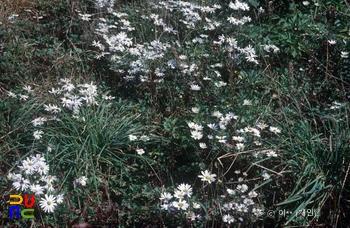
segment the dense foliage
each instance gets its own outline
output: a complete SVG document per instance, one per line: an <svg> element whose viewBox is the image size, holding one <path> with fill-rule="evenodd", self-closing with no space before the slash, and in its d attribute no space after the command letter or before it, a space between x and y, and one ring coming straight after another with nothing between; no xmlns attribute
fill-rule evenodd
<svg viewBox="0 0 350 228"><path fill-rule="evenodd" d="M94 227L101 226L124 227L237 227L317 226L349 227L350 210L349 206L350 134L349 128L350 70L349 65L350 3L329 0L291 1L225 1L136 1L98 0L44 1L4 0L0 5L0 188L1 226L64 227ZM9 218L9 197L13 194L35 194L34 220Z"/></svg>

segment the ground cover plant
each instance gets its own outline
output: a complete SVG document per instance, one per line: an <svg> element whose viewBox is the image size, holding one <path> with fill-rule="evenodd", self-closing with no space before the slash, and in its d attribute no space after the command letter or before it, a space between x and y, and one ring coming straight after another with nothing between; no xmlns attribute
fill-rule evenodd
<svg viewBox="0 0 350 228"><path fill-rule="evenodd" d="M350 214L349 201L350 140L349 121L349 13L350 7L347 1L233 1L122 1L106 0L58 1L54 4L41 0L27 1L5 1L1 3L1 17L0 84L1 94L0 109L1 227L29 226L34 227L277 227L281 226L302 227L348 227ZM25 204L34 204L34 219L19 218L18 211L10 211L10 194L29 194L29 201L24 199Z"/></svg>

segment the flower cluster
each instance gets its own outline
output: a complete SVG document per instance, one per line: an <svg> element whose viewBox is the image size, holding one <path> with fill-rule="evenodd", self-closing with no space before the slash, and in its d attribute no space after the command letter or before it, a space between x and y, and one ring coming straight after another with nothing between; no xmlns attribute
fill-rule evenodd
<svg viewBox="0 0 350 228"><path fill-rule="evenodd" d="M83 104L84 101L87 106L94 105L98 105L96 98L98 94L97 91L97 86L95 85L91 82L90 84L86 83L84 84L80 84L76 86L70 79L65 78L60 80L61 88L56 89L54 88L50 91L49 92L56 95L60 95L62 94L64 95L60 97L62 106L74 111L75 113L79 113L79 109ZM80 88L77 93L75 92L76 88Z"/></svg>
<svg viewBox="0 0 350 228"><path fill-rule="evenodd" d="M213 133L216 133L215 137L218 143L225 143L229 148L231 144L227 144L228 142L235 144L235 148L239 151L243 151L246 147L246 142L251 141L251 145L260 146L262 145L261 132L269 126L264 123L257 123L255 128L250 126L240 129L236 131L236 135L232 136L232 140L233 141L229 142L229 136L224 133L229 123L233 120L237 120L238 116L231 112L230 112L225 115L218 111L216 111L211 114L218 121L216 122L208 123L207 126L209 128L208 139L213 140L214 138ZM201 125L193 122L188 122L188 125L191 130L191 137L196 140L201 140L204 136L203 129L205 128ZM270 126L269 131L278 134L282 132L279 128ZM200 142L199 147L203 149L207 148L207 146L204 142Z"/></svg>
<svg viewBox="0 0 350 228"><path fill-rule="evenodd" d="M237 123L239 117L232 112L224 113L220 111L215 111L202 122L207 124L200 124L198 113L200 108L191 108L191 112L194 113L195 119L197 123L193 122L186 123L190 129L191 137L196 141L208 138L212 150L220 148L226 149L225 144L229 150L230 155L232 147L237 151L241 151L246 150L251 152L246 155L252 155L253 158L264 159L263 156L266 158L274 158L278 156L277 150L267 149L260 149L263 143L262 136L268 136L277 135L281 133L280 129L274 126L270 126L263 122L259 122L252 126L248 126L234 131L232 128L233 123ZM260 205L255 200L258 194L255 190L249 191L248 185L244 183L248 171L243 173L244 177L238 178L238 183L234 189L227 188L227 195L221 197L218 201L222 202L222 221L228 224L236 222L244 222L245 218L256 219L263 214L263 210ZM210 184L216 181L216 175L205 169L198 177L203 181ZM262 171L257 179L263 182L271 180L271 176L267 171ZM208 148L207 144L203 142L199 142L199 146L202 150ZM245 100L243 105L253 105L249 100ZM240 174L240 171L235 171L236 174ZM222 146L215 146L218 144ZM241 153L246 156L244 152Z"/></svg>
<svg viewBox="0 0 350 228"><path fill-rule="evenodd" d="M217 131L218 127L221 129L226 129L226 127L230 122L232 119L236 119L235 120L239 117L230 112L225 115L218 111L216 111L211 115L213 116L219 120L219 122L217 123L211 123L207 124L207 127L214 131ZM191 130L191 137L195 139L195 140L199 140L203 138L203 131L204 127L202 125L194 123L195 122L188 122L188 125ZM222 136L216 135L216 140L217 138L219 143L225 143L226 141L226 136ZM202 142L198 144L203 149L207 148L206 143ZM209 134L207 137L210 139L213 139L213 136Z"/></svg>
<svg viewBox="0 0 350 228"><path fill-rule="evenodd" d="M33 132L33 136L35 140L41 140L45 134L42 127L51 122L60 123L63 121L58 117L67 118L72 112L72 118L81 121L85 121L84 115L80 115L81 108L84 106L93 106L98 105L103 100L109 101L115 98L106 94L99 95L97 86L93 83L75 84L69 79L65 78L60 80L58 88L52 88L47 92L56 98L56 104L51 103L43 104L42 110L41 114L37 114L35 118L30 123L36 128ZM55 181L58 179L54 176L49 175L49 165L47 165L43 156L36 154L38 155L28 157L22 161L22 165L18 166L22 173L17 174L13 173L8 173L8 179L13 181L13 185L16 190L32 193L39 196L44 195L39 202L42 209L46 212L53 212L56 206L63 201L63 195L55 195ZM26 95L9 92L8 96L12 98L17 98L20 100L26 100L36 92L28 85L23 87L23 90L26 91ZM88 179L84 175L74 181L75 187L77 183L82 186L86 186ZM47 151L52 152L55 147L50 141L47 146ZM47 101L51 101L54 99L47 99ZM63 110L67 111L62 114Z"/></svg>
<svg viewBox="0 0 350 228"><path fill-rule="evenodd" d="M39 127L44 125L49 122L61 120L57 116L62 110L64 108L71 110L73 113L72 117L83 122L85 118L79 116L80 108L85 105L88 106L97 105L99 104L98 100L98 90L97 86L92 83L77 84L77 85L72 82L71 79L64 78L59 80L60 87L56 88L51 88L48 92L53 95L58 97L58 100L61 100L60 104L43 104L44 110L47 114L42 116L37 117L31 121L34 127ZM27 95L21 94L16 94L12 92L8 92L8 96L14 98L19 98L19 100L27 100L30 96L34 94L34 90L28 84L22 88L27 92ZM41 129L33 131L33 136L35 140L40 140L43 136L45 132ZM104 94L103 94L100 99L108 101L114 99L114 97ZM51 151L54 145L49 145L48 150Z"/></svg>
<svg viewBox="0 0 350 228"><path fill-rule="evenodd" d="M141 82L163 82L166 72L174 72L174 70L178 70L184 74L197 76L201 75L199 71L199 65L182 53L177 53L174 49L181 51L184 46L189 47L195 47L199 45L207 49L212 45L218 45L229 57L234 58L241 56L249 62L258 63L257 56L253 47L249 45L245 47L239 47L236 39L230 35L222 34L217 37L213 37L212 31L225 26L224 22L239 26L251 21L250 16L244 16L239 18L232 15L227 18L220 18L218 12L224 7L217 4L208 6L182 1L169 0L151 4L151 11L153 12L148 15L141 13L141 18L148 23L141 23L148 25L146 29L155 31L156 39L152 34L151 38L144 36L138 40L137 38L131 39L131 32L137 29L138 24L130 20L130 15L116 11L112 9L112 3L108 1L98 1L95 7L100 8L106 7L108 12L105 18L99 18L97 23L96 34L102 38L98 41L94 41L92 45L100 51L96 56L97 60L103 57L109 58L113 66L112 69L124 74L124 79L127 81L137 79ZM247 3L237 1L228 3L228 8L237 16L250 9ZM168 20L169 16L179 17L179 26L172 25L173 20ZM191 82L191 89L197 91L202 88L195 82ZM82 20L90 20L91 15L79 14ZM218 82L214 82L218 88L227 84L222 81ZM185 32L191 34L187 37L178 36ZM210 53L201 53L202 57L207 58ZM167 63L162 62L165 56L169 57ZM199 33L191 35L193 29ZM210 79L204 76L203 80ZM180 32L174 28L185 31ZM164 11L167 16L165 18Z"/></svg>
<svg viewBox="0 0 350 228"><path fill-rule="evenodd" d="M150 140L149 136L145 135L143 135L138 138L138 137L134 135L130 135L128 136L130 141L141 141L146 142ZM138 155L142 155L145 154L145 150L141 148L137 148L136 151L136 152Z"/></svg>
<svg viewBox="0 0 350 228"><path fill-rule="evenodd" d="M26 91L26 94L16 94L10 91L9 91L7 95L12 98L19 98L17 99L27 101L30 96L34 94L34 91L30 85L25 85L23 88L24 91Z"/></svg>
<svg viewBox="0 0 350 228"><path fill-rule="evenodd" d="M263 215L263 210L257 206L254 200L258 195L255 190L249 191L249 187L245 184L238 184L235 189L226 188L227 195L222 197L226 202L224 203L222 208L224 213L222 217L223 222L230 224L236 222L243 222L244 218L252 215L256 218Z"/></svg>
<svg viewBox="0 0 350 228"><path fill-rule="evenodd" d="M345 105L336 101L335 101L333 102L332 103L332 104L330 108L332 110L340 109L340 108L344 106Z"/></svg>
<svg viewBox="0 0 350 228"><path fill-rule="evenodd" d="M267 45L263 45L263 47L266 52L270 52L271 50L275 53L277 53L281 50L276 46L274 45L270 45L266 44Z"/></svg>
<svg viewBox="0 0 350 228"><path fill-rule="evenodd" d="M41 208L46 212L53 213L57 204L63 203L63 194L57 194L54 187L57 177L49 175L49 165L46 164L45 158L40 155L41 154L37 154L28 157L22 161L22 165L18 166L21 172L17 173L9 173L7 176L8 180L12 181L13 187L18 191L20 191L34 194L41 199L39 202Z"/></svg>
<svg viewBox="0 0 350 228"><path fill-rule="evenodd" d="M257 150L253 152L252 156L256 158L262 158L265 154L266 156L267 157L278 157L278 155L276 151L272 150Z"/></svg>
<svg viewBox="0 0 350 228"><path fill-rule="evenodd" d="M202 219L202 215L198 214L198 210L200 209L200 205L198 203L191 199L192 194L193 194L191 186L187 184L183 183L182 183L174 190L174 194L172 195L171 193L167 192L163 192L161 195L160 199L162 202L161 208L164 210L170 212L168 213L179 211L184 211L188 219L192 220L190 221L194 221L197 219Z"/></svg>

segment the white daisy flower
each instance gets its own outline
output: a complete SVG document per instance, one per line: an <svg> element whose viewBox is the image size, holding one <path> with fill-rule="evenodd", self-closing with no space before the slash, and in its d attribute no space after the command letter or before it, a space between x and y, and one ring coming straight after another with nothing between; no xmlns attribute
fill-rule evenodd
<svg viewBox="0 0 350 228"><path fill-rule="evenodd" d="M265 11L261 6L258 10L259 13L264 13Z"/></svg>
<svg viewBox="0 0 350 228"><path fill-rule="evenodd" d="M270 175L266 173L265 172L262 176L264 181L265 180L266 180L270 179Z"/></svg>
<svg viewBox="0 0 350 228"><path fill-rule="evenodd" d="M46 175L48 176L44 176L40 179L43 181L47 183L52 183L57 180L57 177L56 176Z"/></svg>
<svg viewBox="0 0 350 228"><path fill-rule="evenodd" d="M44 162L43 161L39 161L37 164L37 168L38 166L37 170L40 175L47 175L47 174L49 170L49 165L48 165Z"/></svg>
<svg viewBox="0 0 350 228"><path fill-rule="evenodd" d="M199 108L197 107L192 107L191 111L196 114L200 113L199 112Z"/></svg>
<svg viewBox="0 0 350 228"><path fill-rule="evenodd" d="M34 131L33 135L35 139L39 139L43 137L41 136L45 133L44 132L40 130L35 130L37 131Z"/></svg>
<svg viewBox="0 0 350 228"><path fill-rule="evenodd" d="M17 180L17 181L13 183L13 186L17 189L15 190L19 190L23 191L27 189L30 185L30 181L28 179L24 179L22 176L21 178Z"/></svg>
<svg viewBox="0 0 350 228"><path fill-rule="evenodd" d="M164 192L161 194L160 200L168 201L174 197L169 193L165 192Z"/></svg>
<svg viewBox="0 0 350 228"><path fill-rule="evenodd" d="M31 158L34 162L38 163L39 162L45 162L45 158L40 155L42 154L36 154L35 156L31 156Z"/></svg>
<svg viewBox="0 0 350 228"><path fill-rule="evenodd" d="M183 193L183 194L189 196L187 197L191 197L192 193L192 187L190 185L183 183L181 184L176 188Z"/></svg>
<svg viewBox="0 0 350 228"><path fill-rule="evenodd" d="M60 194L58 195L57 196L56 202L59 204L62 203L64 198L63 195L64 194Z"/></svg>
<svg viewBox="0 0 350 228"><path fill-rule="evenodd" d="M217 126L214 124L208 124L207 126L211 129L213 130L217 130Z"/></svg>
<svg viewBox="0 0 350 228"><path fill-rule="evenodd" d="M225 137L226 139L226 136L215 136L218 140L219 143L225 143L226 141Z"/></svg>
<svg viewBox="0 0 350 228"><path fill-rule="evenodd" d="M44 189L43 187L39 185L34 185L34 184L30 186L31 191L36 195L44 194Z"/></svg>
<svg viewBox="0 0 350 228"><path fill-rule="evenodd" d="M36 170L38 166L36 162L32 159L28 157L27 158L27 159L22 162L22 165L24 166L20 166L21 169L25 171L26 174L31 174Z"/></svg>
<svg viewBox="0 0 350 228"><path fill-rule="evenodd" d="M203 182L206 181L210 184L211 183L215 181L216 174L212 174L207 170L203 171L205 172L201 171L201 173L202 175L197 176L200 177Z"/></svg>
<svg viewBox="0 0 350 228"><path fill-rule="evenodd" d="M261 209L253 208L252 211L254 215L258 217L262 215L263 215L263 210Z"/></svg>
<svg viewBox="0 0 350 228"><path fill-rule="evenodd" d="M236 191L231 189L227 189L228 194L233 195L237 194L236 193Z"/></svg>
<svg viewBox="0 0 350 228"><path fill-rule="evenodd" d="M238 143L237 142L236 147L238 150L243 150L245 146L243 143Z"/></svg>
<svg viewBox="0 0 350 228"><path fill-rule="evenodd" d="M260 132L259 130L254 128L252 132L252 136L253 135L257 137L261 137Z"/></svg>
<svg viewBox="0 0 350 228"><path fill-rule="evenodd" d="M220 118L222 117L222 113L218 111L216 111L211 115L219 119Z"/></svg>
<svg viewBox="0 0 350 228"><path fill-rule="evenodd" d="M281 133L281 130L276 127L270 127L269 130L274 133L277 134L277 133Z"/></svg>
<svg viewBox="0 0 350 228"><path fill-rule="evenodd" d="M182 210L186 210L189 206L189 204L187 202L180 199L179 201L175 201L172 203L174 207L180 210L180 209Z"/></svg>
<svg viewBox="0 0 350 228"><path fill-rule="evenodd" d="M183 192L179 190L175 190L174 193L174 197L178 199L182 199L184 197L184 193Z"/></svg>
<svg viewBox="0 0 350 228"><path fill-rule="evenodd" d="M190 127L188 128L195 129L196 124L193 122L189 122L186 124Z"/></svg>
<svg viewBox="0 0 350 228"><path fill-rule="evenodd" d="M201 88L199 85L195 84L191 84L190 87L191 90L195 91L199 91Z"/></svg>
<svg viewBox="0 0 350 228"><path fill-rule="evenodd" d="M26 85L22 88L29 93L35 92L34 91L31 87L30 85Z"/></svg>
<svg viewBox="0 0 350 228"><path fill-rule="evenodd" d="M234 136L233 135L232 140L240 142L243 142L244 140L244 138L240 136Z"/></svg>
<svg viewBox="0 0 350 228"><path fill-rule="evenodd" d="M202 149L206 149L207 147L208 146L204 143L199 143L199 147Z"/></svg>
<svg viewBox="0 0 350 228"><path fill-rule="evenodd" d="M226 114L226 117L230 119L234 119L237 120L238 118L238 116L231 112L230 112Z"/></svg>
<svg viewBox="0 0 350 228"><path fill-rule="evenodd" d="M274 151L270 151L266 152L266 155L269 157L277 157L278 156L276 152Z"/></svg>
<svg viewBox="0 0 350 228"><path fill-rule="evenodd" d="M248 190L248 186L245 184L241 184L243 185L239 185L235 188L238 190L243 193L247 191Z"/></svg>
<svg viewBox="0 0 350 228"><path fill-rule="evenodd" d="M55 197L52 195L45 195L45 199L42 199L39 203L42 209L46 212L52 213L54 211L55 207L58 204L55 201Z"/></svg>
<svg viewBox="0 0 350 228"><path fill-rule="evenodd" d="M195 124L194 129L197 131L202 131L203 130L203 126L199 125L200 124Z"/></svg>
<svg viewBox="0 0 350 228"><path fill-rule="evenodd" d="M262 144L262 142L260 142L256 140L257 141L253 141L253 143L257 146L263 145Z"/></svg>
<svg viewBox="0 0 350 228"><path fill-rule="evenodd" d="M337 43L337 41L335 40L328 40L328 43L331 45L333 45Z"/></svg>
<svg viewBox="0 0 350 228"><path fill-rule="evenodd" d="M260 122L255 125L261 130L265 129L265 128L269 126L264 123L260 123Z"/></svg>
<svg viewBox="0 0 350 228"><path fill-rule="evenodd" d="M46 190L50 192L54 191L53 184L51 183L47 183L44 187L46 189L48 189Z"/></svg>
<svg viewBox="0 0 350 228"><path fill-rule="evenodd" d="M194 202L193 201L192 205L194 209L199 209L200 207L200 205L198 203Z"/></svg>
<svg viewBox="0 0 350 228"><path fill-rule="evenodd" d="M248 198L245 198L243 202L244 204L248 206L253 205L255 204L253 200Z"/></svg>
<svg viewBox="0 0 350 228"><path fill-rule="evenodd" d="M248 193L248 196L251 198L255 198L258 194L254 191L252 191Z"/></svg>
<svg viewBox="0 0 350 228"><path fill-rule="evenodd" d="M136 149L137 154L139 155L143 155L145 153L144 149Z"/></svg>
<svg viewBox="0 0 350 228"><path fill-rule="evenodd" d="M163 210L168 210L169 206L168 204L162 204L161 207Z"/></svg>
<svg viewBox="0 0 350 228"><path fill-rule="evenodd" d="M47 147L47 151L50 152L53 150L54 146L54 145L50 143Z"/></svg>
<svg viewBox="0 0 350 228"><path fill-rule="evenodd" d="M200 140L203 136L203 134L199 131L191 131L191 137L195 139L196 140Z"/></svg>
<svg viewBox="0 0 350 228"><path fill-rule="evenodd" d="M43 125L46 120L46 118L39 117L37 118L32 121L34 127L35 126L39 126Z"/></svg>
<svg viewBox="0 0 350 228"><path fill-rule="evenodd" d="M12 173L8 173L7 178L9 181L14 181L18 180L18 177L16 177L16 174Z"/></svg>
<svg viewBox="0 0 350 228"><path fill-rule="evenodd" d="M133 135L130 135L128 136L130 141L134 141L137 140L137 137Z"/></svg>
<svg viewBox="0 0 350 228"><path fill-rule="evenodd" d="M26 101L29 97L30 96L19 94L20 101L21 100L25 100Z"/></svg>
<svg viewBox="0 0 350 228"><path fill-rule="evenodd" d="M242 204L236 204L236 205L235 209L239 212L248 212L248 209L246 205Z"/></svg>
<svg viewBox="0 0 350 228"><path fill-rule="evenodd" d="M81 177L76 181L83 186L85 186L88 179L89 178L87 178L84 176Z"/></svg>
<svg viewBox="0 0 350 228"><path fill-rule="evenodd" d="M224 222L225 222L229 224L233 223L235 221L233 217L230 215L225 215L222 217L223 221Z"/></svg>
<svg viewBox="0 0 350 228"><path fill-rule="evenodd" d="M48 104L50 105L44 105L44 110L48 112L52 112L54 114L61 112L61 109L56 105Z"/></svg>

